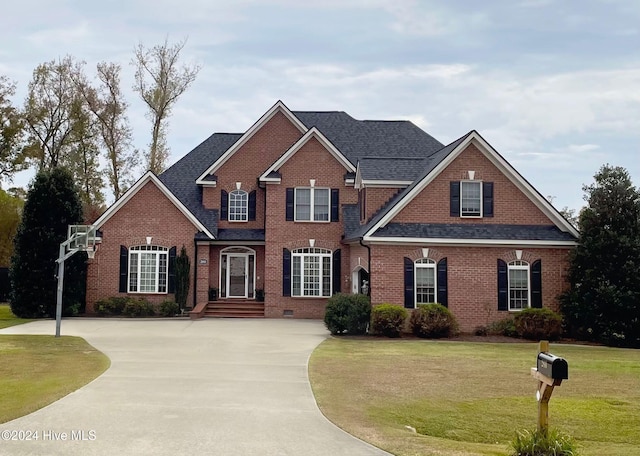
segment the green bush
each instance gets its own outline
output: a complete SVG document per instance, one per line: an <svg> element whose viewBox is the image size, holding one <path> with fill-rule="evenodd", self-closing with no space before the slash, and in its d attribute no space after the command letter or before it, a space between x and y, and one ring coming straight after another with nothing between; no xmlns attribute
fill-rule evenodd
<svg viewBox="0 0 640 456"><path fill-rule="evenodd" d="M129 317L144 317L151 316L155 315L155 310L153 305L148 301L143 298L128 298L123 310L122 314Z"/></svg>
<svg viewBox="0 0 640 456"><path fill-rule="evenodd" d="M94 308L99 315L108 316L115 316L122 315L124 309L127 302L129 298L125 297L111 297L96 301Z"/></svg>
<svg viewBox="0 0 640 456"><path fill-rule="evenodd" d="M159 314L164 317L172 317L180 312L180 308L179 304L173 301L169 300L165 300L160 304L159 309Z"/></svg>
<svg viewBox="0 0 640 456"><path fill-rule="evenodd" d="M529 308L521 311L515 316L514 321L516 331L521 337L532 340L557 340L562 334L562 317L558 314L547 308Z"/></svg>
<svg viewBox="0 0 640 456"><path fill-rule="evenodd" d="M406 309L400 306L392 304L379 304L381 305L374 306L371 312L371 329L374 334L378 334L390 337L399 337L407 318L407 313Z"/></svg>
<svg viewBox="0 0 640 456"><path fill-rule="evenodd" d="M417 308L413 310L409 321L411 332L415 335L422 338L438 338L454 336L459 332L458 324L455 318L448 308L440 304L433 303L427 304L418 304Z"/></svg>
<svg viewBox="0 0 640 456"><path fill-rule="evenodd" d="M578 456L577 445L572 437L557 430L549 430L546 432L524 430L516 433L516 438L510 443L513 449L512 456Z"/></svg>
<svg viewBox="0 0 640 456"><path fill-rule="evenodd" d="M516 329L514 319L510 317L494 322L486 326L486 335L499 335L509 337L518 337L518 332Z"/></svg>
<svg viewBox="0 0 640 456"><path fill-rule="evenodd" d="M360 294L349 294L337 293L328 300L324 319L327 329L333 334L341 334L345 332L349 334L364 334L367 330L371 315L371 306L367 296Z"/></svg>

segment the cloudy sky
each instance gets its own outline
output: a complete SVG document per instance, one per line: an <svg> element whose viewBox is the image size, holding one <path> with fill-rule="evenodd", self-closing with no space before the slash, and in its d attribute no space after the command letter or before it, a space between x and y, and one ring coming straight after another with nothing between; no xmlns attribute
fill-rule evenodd
<svg viewBox="0 0 640 456"><path fill-rule="evenodd" d="M101 0L21 0L3 5L0 21L0 72L19 83L15 104L22 104L33 69L40 63L69 55L85 61L90 74L98 61L115 61L123 65L123 83L130 105L129 115L138 148L144 148L151 134L143 106L131 89L134 71L130 63L135 44L149 45L189 38L182 59L202 66L194 86L180 99L170 120L171 164L214 132L243 132L279 99L293 110L341 110L358 119L409 119L445 144L475 128L544 195L554 196L556 208L583 206L582 184L590 183L595 172L605 163L626 167L636 185L640 185L640 2L628 0L363 0ZM20 176L15 183L25 185L29 176Z"/></svg>

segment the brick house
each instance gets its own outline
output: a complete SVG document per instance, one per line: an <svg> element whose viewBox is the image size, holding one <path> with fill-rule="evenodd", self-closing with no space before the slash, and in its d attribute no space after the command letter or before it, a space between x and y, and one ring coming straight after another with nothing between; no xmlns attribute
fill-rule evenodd
<svg viewBox="0 0 640 456"><path fill-rule="evenodd" d="M292 112L279 101L243 134L215 133L159 176L148 172L95 222L103 240L94 260L89 263L87 289L87 313L92 313L96 299L120 295L142 296L156 303L171 297L174 290L173 259L184 245L191 260L192 276L189 302L195 314L258 315L267 317L322 318L328 297L337 292L369 292L373 304L388 302L411 308L422 302L439 302L450 307L465 332L526 307L557 307L557 295L564 289L568 255L579 235L560 213L474 130L445 146L408 121L359 121L342 112ZM210 302L210 289L214 289L218 301Z"/></svg>

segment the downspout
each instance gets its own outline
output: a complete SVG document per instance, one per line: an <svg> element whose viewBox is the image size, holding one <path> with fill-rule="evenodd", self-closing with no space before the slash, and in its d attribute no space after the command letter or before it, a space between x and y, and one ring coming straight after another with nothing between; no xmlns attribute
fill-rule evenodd
<svg viewBox="0 0 640 456"><path fill-rule="evenodd" d="M371 251L370 246L364 244L363 242L363 238L359 238L359 242L361 246L365 247L368 251L368 261L369 283L369 298L371 295L372 285L371 280L372 282L371 263Z"/></svg>

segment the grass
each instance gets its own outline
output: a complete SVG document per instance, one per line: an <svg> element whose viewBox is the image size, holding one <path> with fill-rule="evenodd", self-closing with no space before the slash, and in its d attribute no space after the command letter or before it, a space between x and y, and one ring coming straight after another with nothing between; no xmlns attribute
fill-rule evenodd
<svg viewBox="0 0 640 456"><path fill-rule="evenodd" d="M0 335L0 423L4 423L37 410L63 397L95 379L109 367L110 361L106 356L91 346L83 338L66 336L58 338L42 335Z"/></svg>
<svg viewBox="0 0 640 456"><path fill-rule="evenodd" d="M7 304L0 303L0 329L21 324L25 323L32 320L18 318L12 313L9 305Z"/></svg>
<svg viewBox="0 0 640 456"><path fill-rule="evenodd" d="M321 344L312 355L310 362L310 379L319 407L329 419L345 430L396 455L507 455L516 430L535 428L537 420L536 381L530 376L530 368L535 365L537 343L496 344L437 341L332 338ZM551 344L551 352L566 359L569 364L569 379L554 391L549 407L550 425L572 435L577 441L581 455L640 455L640 351L601 347Z"/></svg>

